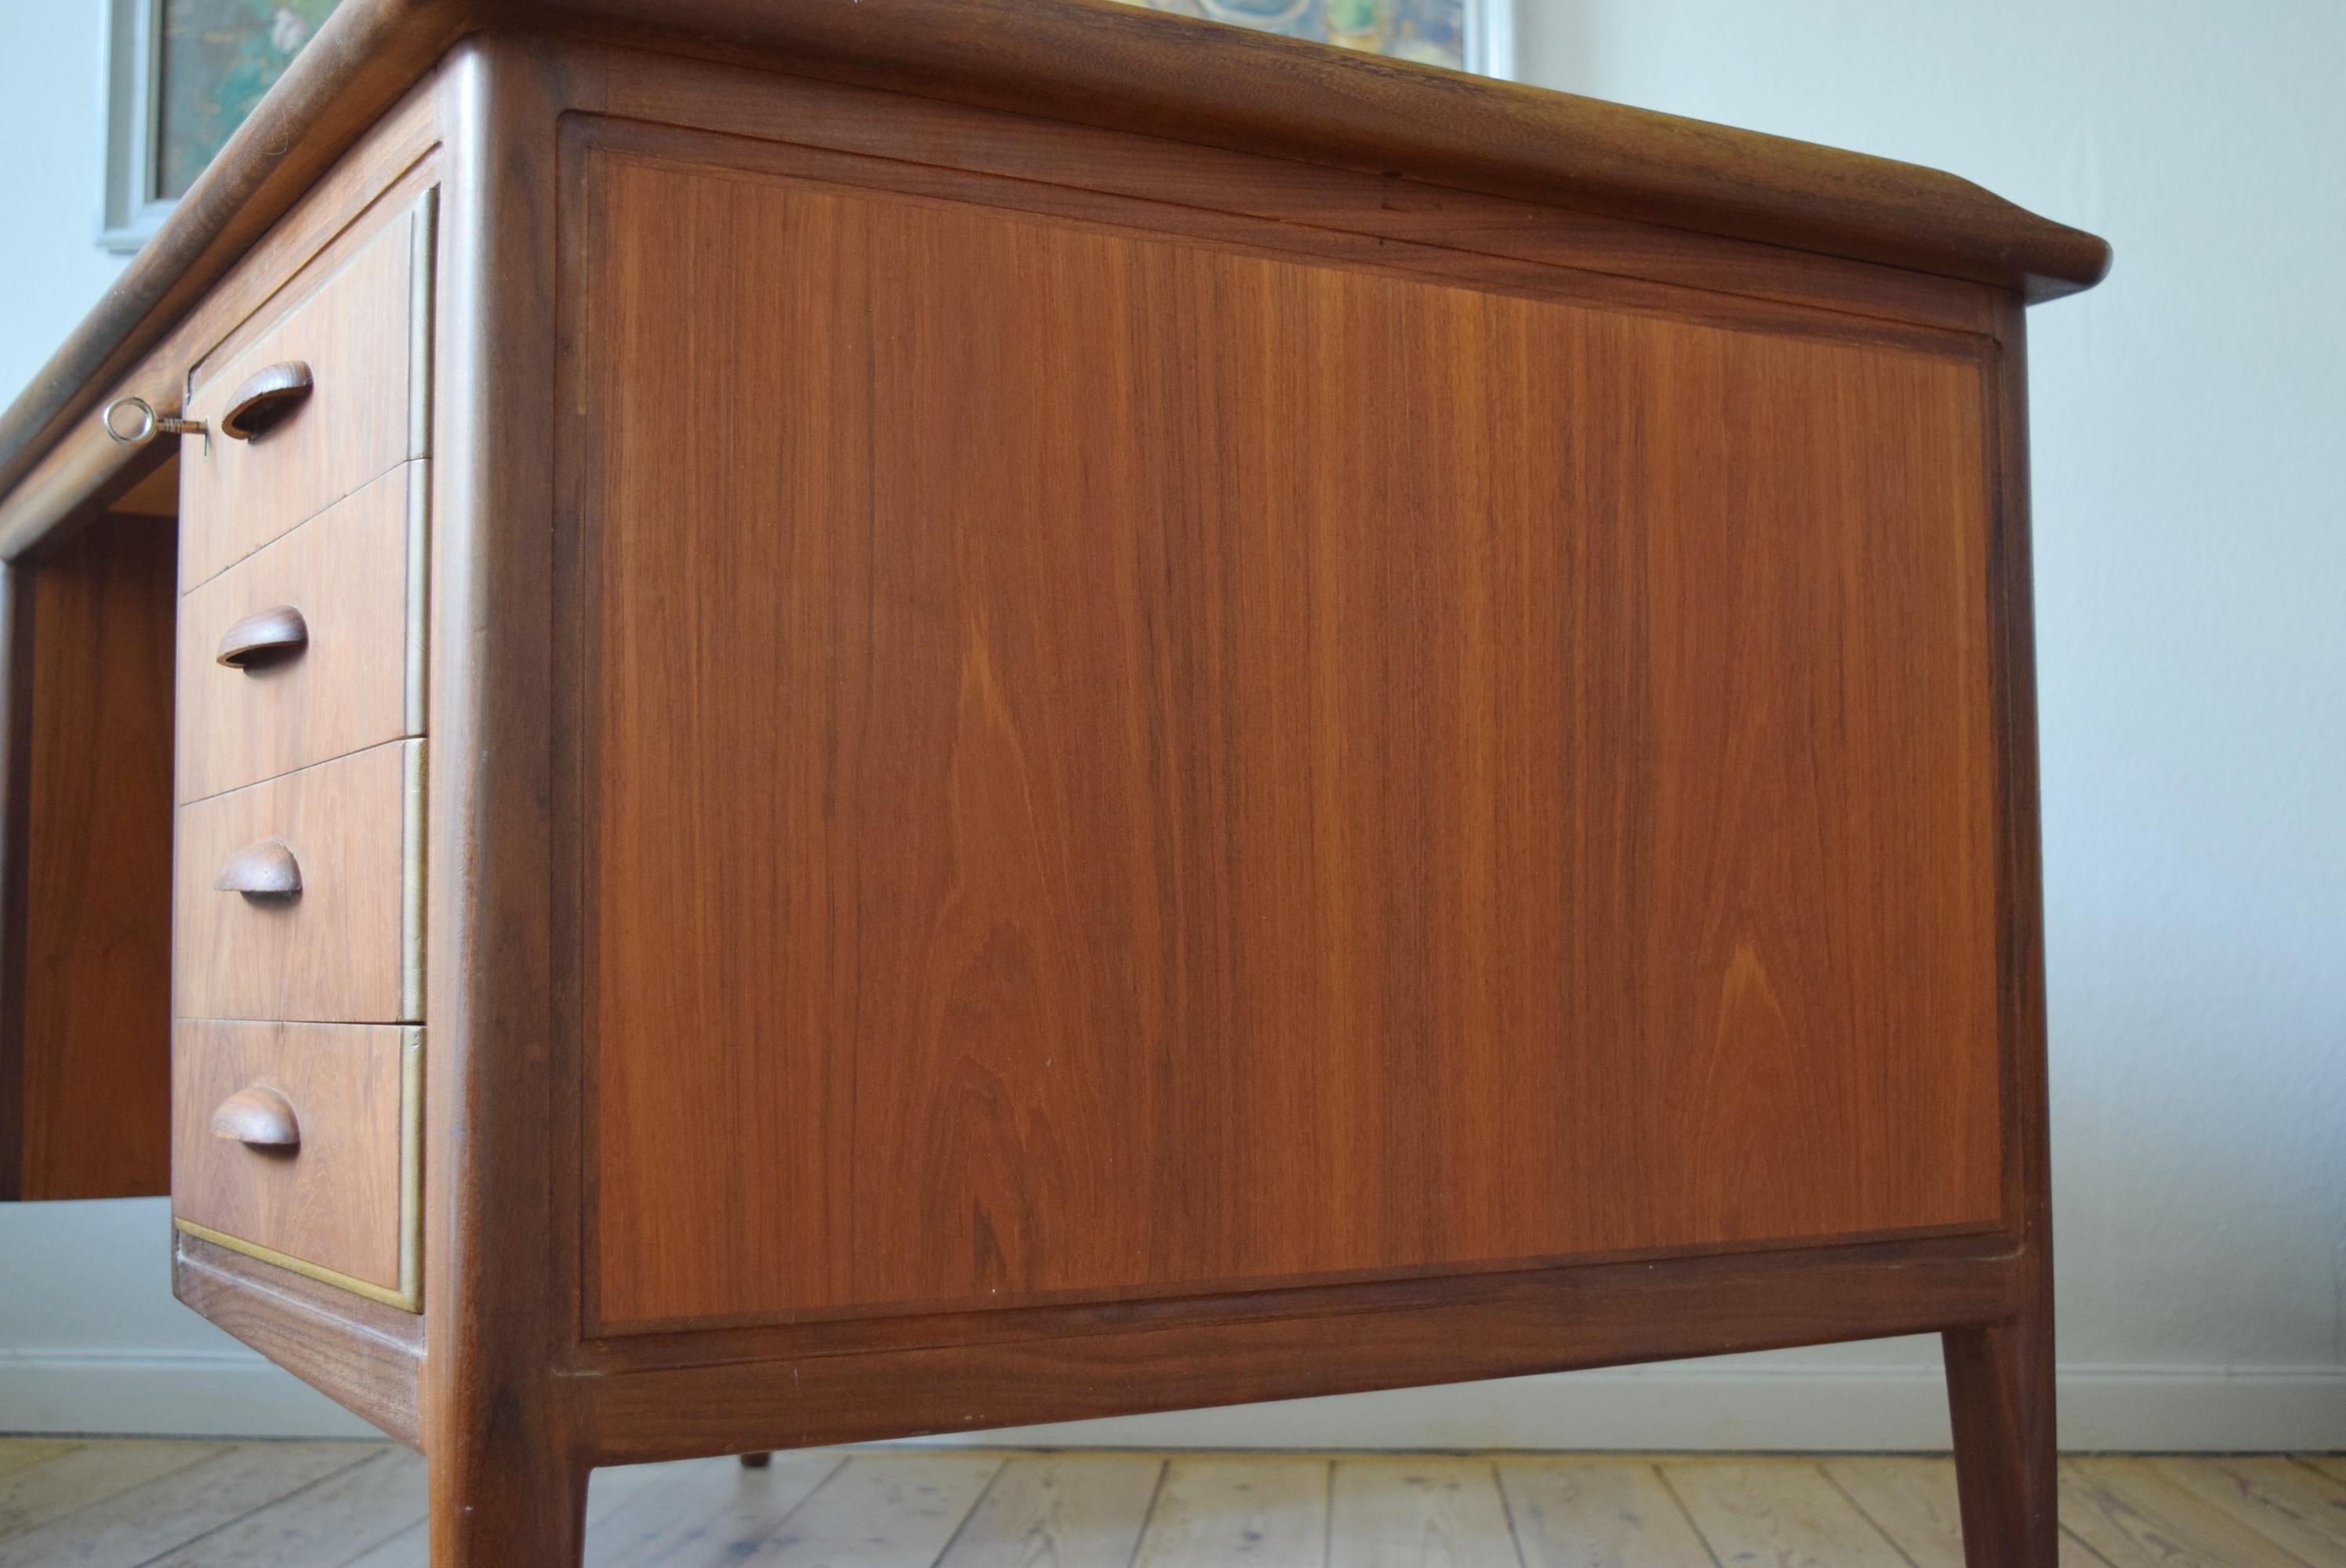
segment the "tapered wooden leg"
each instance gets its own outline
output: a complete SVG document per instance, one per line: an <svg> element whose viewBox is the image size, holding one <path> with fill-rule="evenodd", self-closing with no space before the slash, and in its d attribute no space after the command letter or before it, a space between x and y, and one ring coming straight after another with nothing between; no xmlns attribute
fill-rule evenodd
<svg viewBox="0 0 2346 1568"><path fill-rule="evenodd" d="M493 1443L477 1451L474 1464L427 1459L429 1561L434 1568L578 1568L584 1552L584 1517L588 1470L557 1454L505 1452L491 1459L500 1445Z"/></svg>
<svg viewBox="0 0 2346 1568"><path fill-rule="evenodd" d="M2056 1466L2052 1326L2049 1307L2004 1325L1946 1332L1943 1340L1960 1494L1963 1537L1968 1568L2055 1568L2057 1556Z"/></svg>

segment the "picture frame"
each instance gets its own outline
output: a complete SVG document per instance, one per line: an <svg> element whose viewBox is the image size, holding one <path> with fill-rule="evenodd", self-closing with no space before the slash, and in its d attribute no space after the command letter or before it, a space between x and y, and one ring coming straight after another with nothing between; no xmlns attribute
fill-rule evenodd
<svg viewBox="0 0 2346 1568"><path fill-rule="evenodd" d="M151 236L176 203L165 191L162 149L165 7L172 0L105 0L102 189L97 243L117 254L134 252ZM1462 68L1481 75L1512 79L1515 73L1515 0L1456 0L1461 8L1458 39ZM1345 4L1372 11L1425 0L1130 0L1136 4L1284 31L1295 31L1297 16L1330 15Z"/></svg>
<svg viewBox="0 0 2346 1568"><path fill-rule="evenodd" d="M103 0L102 185L97 241L117 253L136 250L154 232L185 188L331 12L335 0Z"/></svg>
<svg viewBox="0 0 2346 1568"><path fill-rule="evenodd" d="M1515 8L1519 0L1125 0L1126 4L1336 45L1511 80L1515 74Z"/></svg>

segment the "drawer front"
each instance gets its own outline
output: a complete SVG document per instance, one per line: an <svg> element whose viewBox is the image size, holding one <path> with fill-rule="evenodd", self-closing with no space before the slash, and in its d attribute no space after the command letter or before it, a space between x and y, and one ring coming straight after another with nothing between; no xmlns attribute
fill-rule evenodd
<svg viewBox="0 0 2346 1568"><path fill-rule="evenodd" d="M177 800L187 803L422 731L421 506L425 464L403 463L290 534L185 596L178 619Z"/></svg>
<svg viewBox="0 0 2346 1568"><path fill-rule="evenodd" d="M180 1021L173 1028L173 1214L180 1229L412 1311L416 1305L422 1030L409 1026Z"/></svg>
<svg viewBox="0 0 2346 1568"><path fill-rule="evenodd" d="M417 1020L421 1003L421 859L423 741L398 741L178 809L174 874L173 1011L176 1017L372 1023ZM293 892L224 890L217 885L230 866L239 887L265 891L290 871L300 885Z"/></svg>
<svg viewBox="0 0 2346 1568"><path fill-rule="evenodd" d="M392 222L308 289L276 324L197 372L187 409L210 433L185 443L182 456L180 581L183 588L199 585L408 459L424 455L427 444L431 209L428 200ZM289 365L306 370L310 391L272 405L275 419L246 440L230 435L234 409L255 385Z"/></svg>

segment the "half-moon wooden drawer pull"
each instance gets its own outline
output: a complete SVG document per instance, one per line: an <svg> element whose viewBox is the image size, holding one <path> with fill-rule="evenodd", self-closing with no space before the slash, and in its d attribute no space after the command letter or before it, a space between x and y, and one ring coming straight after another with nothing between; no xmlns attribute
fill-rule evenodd
<svg viewBox="0 0 2346 1568"><path fill-rule="evenodd" d="M300 893L302 885L299 866L291 851L280 840L271 839L245 847L235 853L217 873L213 886L216 891L237 892L250 897L290 897Z"/></svg>
<svg viewBox="0 0 2346 1568"><path fill-rule="evenodd" d="M222 635L215 657L220 666L248 671L294 657L305 648L308 636L305 619L299 609L291 606L279 606L255 612L234 622Z"/></svg>
<svg viewBox="0 0 2346 1568"><path fill-rule="evenodd" d="M257 1085L237 1091L214 1111L209 1127L215 1136L258 1147L290 1150L300 1146L300 1131L294 1109L285 1096L271 1089Z"/></svg>
<svg viewBox="0 0 2346 1568"><path fill-rule="evenodd" d="M219 433L231 439L250 442L288 416L313 390L312 375L307 363L296 361L279 362L263 367L238 387L219 420Z"/></svg>

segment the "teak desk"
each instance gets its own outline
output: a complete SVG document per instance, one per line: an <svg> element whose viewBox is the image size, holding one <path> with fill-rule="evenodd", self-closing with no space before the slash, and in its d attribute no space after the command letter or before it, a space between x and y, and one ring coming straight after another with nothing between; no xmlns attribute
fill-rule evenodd
<svg viewBox="0 0 2346 1568"><path fill-rule="evenodd" d="M350 0L0 426L0 553L10 561L1 1181L20 1196L162 1190L168 1146L180 1298L426 1454L435 1563L568 1563L589 1466L1943 1330L1974 1564L2055 1563L2047 1198L2022 308L2097 280L2106 247L1936 172L1083 0Z"/></svg>

